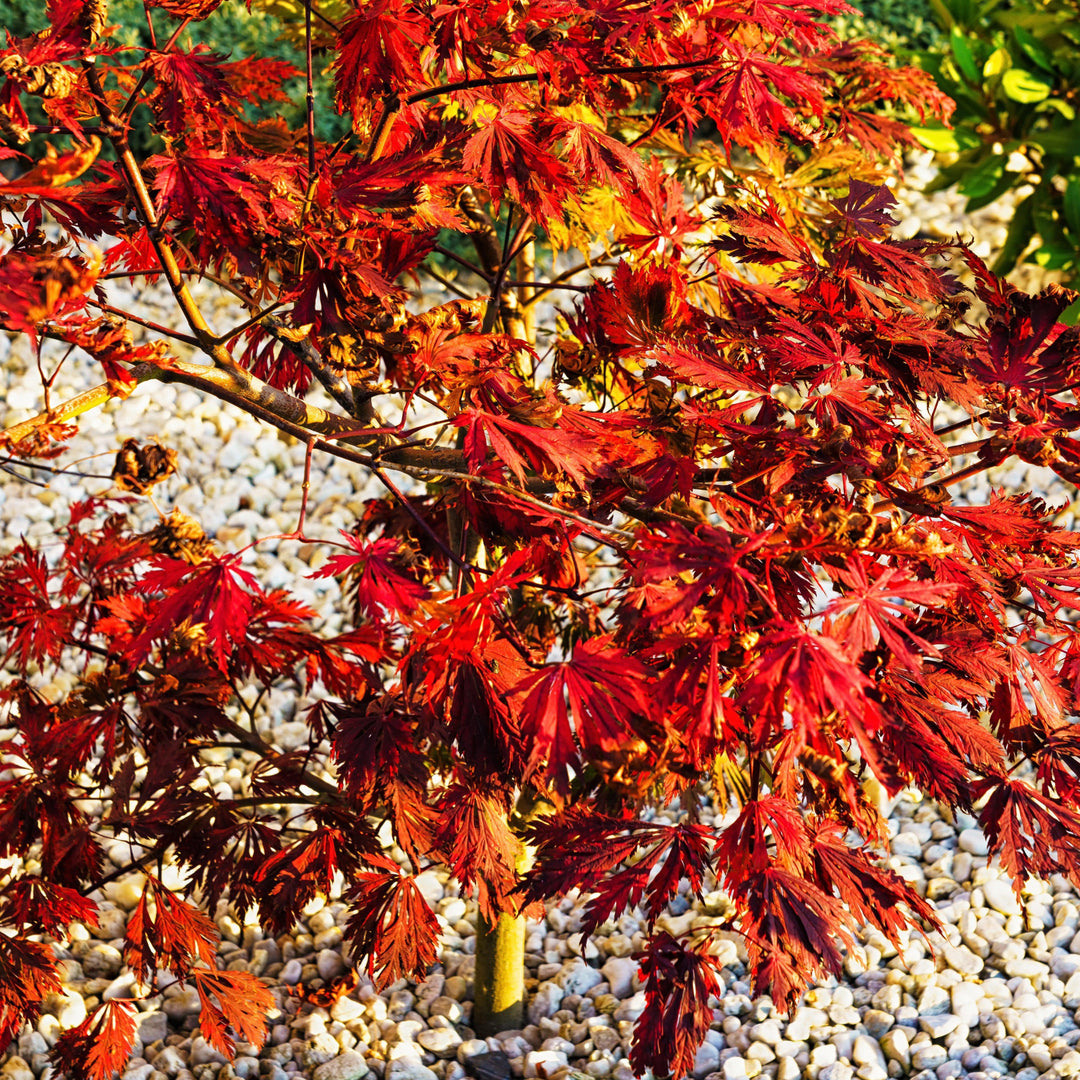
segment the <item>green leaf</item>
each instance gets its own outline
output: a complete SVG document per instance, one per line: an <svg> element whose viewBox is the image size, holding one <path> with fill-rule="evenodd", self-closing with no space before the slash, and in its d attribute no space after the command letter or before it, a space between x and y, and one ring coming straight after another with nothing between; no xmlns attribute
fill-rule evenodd
<svg viewBox="0 0 1080 1080"><path fill-rule="evenodd" d="M1054 64L1052 54L1024 27L1018 25L1013 28L1014 34L1021 49L1035 64L1051 74L1057 74Z"/></svg>
<svg viewBox="0 0 1080 1080"><path fill-rule="evenodd" d="M961 149L955 132L942 126L933 127L912 127L911 132L923 147L936 153L946 153L957 152Z"/></svg>
<svg viewBox="0 0 1080 1080"><path fill-rule="evenodd" d="M1046 112L1052 110L1056 111L1066 119L1070 121L1076 119L1076 112L1072 105L1060 98L1049 98L1036 106L1036 112Z"/></svg>
<svg viewBox="0 0 1080 1080"><path fill-rule="evenodd" d="M1068 181L1063 198L1063 209L1065 218L1069 228L1075 235L1080 236L1080 178L1073 176Z"/></svg>
<svg viewBox="0 0 1080 1080"><path fill-rule="evenodd" d="M1004 167L1007 159L1005 154L991 154L967 173L959 185L959 191L971 200L981 198L994 189L998 185L1004 174Z"/></svg>
<svg viewBox="0 0 1080 1080"><path fill-rule="evenodd" d="M971 213L993 202L1021 181L1020 174L1004 171L991 186L980 194L969 197L965 207L966 212Z"/></svg>
<svg viewBox="0 0 1080 1080"><path fill-rule="evenodd" d="M981 80L972 52L965 35L958 27L953 26L950 36L950 42L954 58L964 77L971 83L977 83Z"/></svg>
<svg viewBox="0 0 1080 1080"><path fill-rule="evenodd" d="M1007 97L1015 101L1025 104L1036 103L1048 98L1054 86L1041 76L1020 68L1012 68L1004 73L1002 80L1002 87Z"/></svg>
<svg viewBox="0 0 1080 1080"><path fill-rule="evenodd" d="M1012 61L1009 52L1005 48L999 47L994 50L983 65L983 78L991 78L1007 71L1011 66Z"/></svg>
<svg viewBox="0 0 1080 1080"><path fill-rule="evenodd" d="M1016 206L1007 234L1005 243L991 267L992 272L998 275L1007 274L1013 269L1030 242L1034 232L1032 196L1028 196Z"/></svg>

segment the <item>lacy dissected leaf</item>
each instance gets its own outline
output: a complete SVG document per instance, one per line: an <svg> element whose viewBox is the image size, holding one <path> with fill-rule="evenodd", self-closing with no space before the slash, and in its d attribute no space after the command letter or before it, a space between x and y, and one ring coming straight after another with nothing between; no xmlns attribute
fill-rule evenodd
<svg viewBox="0 0 1080 1080"><path fill-rule="evenodd" d="M815 880L825 895L837 895L860 924L873 924L894 943L898 942L902 931L912 923L912 914L925 921L932 927L936 925L934 910L907 882L892 870L874 864L865 849L852 848L847 842L840 826L836 822L820 821L813 833L811 848Z"/></svg>
<svg viewBox="0 0 1080 1080"><path fill-rule="evenodd" d="M1076 381L1077 363L1074 335L1058 324L1059 317L1075 298L1076 294L1057 285L1052 285L1035 296L1013 291L1005 302L995 306L993 316L970 364L971 372L983 383L998 384L1007 390L1055 393Z"/></svg>
<svg viewBox="0 0 1080 1080"><path fill-rule="evenodd" d="M897 223L890 210L898 204L896 198L886 186L870 184L856 178L851 178L848 193L841 199L830 200L835 212L836 222L847 226L863 237L874 239L883 239Z"/></svg>
<svg viewBox="0 0 1080 1080"><path fill-rule="evenodd" d="M768 993L786 1010L794 1007L810 978L838 977L842 971L841 943L851 945L847 917L839 900L823 892L813 881L773 866L746 876L733 895L740 917L740 928L746 936L755 993Z"/></svg>
<svg viewBox="0 0 1080 1080"><path fill-rule="evenodd" d="M617 752L627 740L639 739L638 727L649 712L645 684L651 673L646 666L617 647L605 635L579 643L568 661L548 665L524 678L512 691L520 701L520 720L523 734L533 746L528 768L534 772L546 772L560 788L566 789L566 769L577 759L576 739L587 754Z"/></svg>
<svg viewBox="0 0 1080 1080"><path fill-rule="evenodd" d="M149 881L129 918L125 935L124 957L126 963L140 981L149 982L158 967L172 972L180 979L186 978L199 965L213 968L220 935L214 922L201 911L153 881Z"/></svg>
<svg viewBox="0 0 1080 1080"><path fill-rule="evenodd" d="M429 591L422 583L401 570L407 565L407 554L396 539L382 538L369 542L354 534L342 531L342 536L357 553L331 556L326 563L310 576L317 578L348 575L346 587L351 590L356 613L378 620L391 616L407 616L413 613L422 600L428 597Z"/></svg>
<svg viewBox="0 0 1080 1080"><path fill-rule="evenodd" d="M259 591L258 583L250 572L241 568L239 555L215 555L193 567L181 560L159 557L139 584L139 591L145 595L162 594L154 605L153 616L148 626L130 645L128 655L133 662L140 662L148 655L154 642L168 637L182 624L201 627L211 654L219 668L226 670L230 650L245 639L254 607L253 593Z"/></svg>
<svg viewBox="0 0 1080 1080"><path fill-rule="evenodd" d="M44 556L23 541L0 565L0 633L7 642L6 657L15 658L23 670L32 662L40 665L47 659L56 660L72 632L78 613L72 606L56 602L52 576Z"/></svg>
<svg viewBox="0 0 1080 1080"><path fill-rule="evenodd" d="M465 431L464 447L467 460L472 470L478 470L486 460L489 445L498 460L508 467L523 487L526 483L525 470L528 466L539 474L552 476L562 473L570 477L580 486L585 486L590 476L606 470L607 462L597 441L586 433L525 424L509 418L469 408L455 417L455 423Z"/></svg>
<svg viewBox="0 0 1080 1080"><path fill-rule="evenodd" d="M979 816L979 822L987 837L991 851L999 856L1003 865L1013 876L1014 886L1018 891L1029 876L1048 876L1055 873L1063 873L1075 880L1080 880L1080 812L1039 792L1022 780L996 777L980 781L975 785L976 797L988 795Z"/></svg>
<svg viewBox="0 0 1080 1080"><path fill-rule="evenodd" d="M59 1071L75 1080L108 1080L116 1073L122 1072L133 1050L138 1027L139 1013L135 1002L119 998L113 998L94 1009L82 1023L60 1035L51 1053L52 1060Z"/></svg>
<svg viewBox="0 0 1080 1080"><path fill-rule="evenodd" d="M233 1035L241 1041L251 1044L256 1052L262 1048L267 1036L267 1015L278 1005L269 988L255 976L245 971L196 970L191 973L190 978L198 993L201 1009L199 1020L199 1027L207 1041L230 1059L235 1055L236 1047Z"/></svg>
<svg viewBox="0 0 1080 1080"><path fill-rule="evenodd" d="M50 934L59 937L65 936L69 923L78 922L92 927L98 924L98 904L73 889L34 877L25 877L10 881L0 889L0 920L22 932Z"/></svg>
<svg viewBox="0 0 1080 1080"><path fill-rule="evenodd" d="M631 1066L639 1073L646 1069L654 1069L658 1074L681 1076L693 1073L696 1053L712 1022L713 1011L709 1004L709 996L718 996L722 993L715 960L706 953L684 945L664 931L648 942L645 952L635 955L645 987L646 1007L636 1024L630 1055Z"/></svg>
<svg viewBox="0 0 1080 1080"><path fill-rule="evenodd" d="M755 739L766 739L781 724L786 711L803 741L812 745L818 740L822 722L835 713L847 722L864 747L871 750L863 734L867 726L874 730L878 725L877 711L868 698L869 680L849 658L840 642L832 636L814 633L796 624L775 631L762 638L759 657L753 664L739 704L754 718Z"/></svg>
<svg viewBox="0 0 1080 1080"><path fill-rule="evenodd" d="M334 63L337 88L337 107L339 112L358 109L367 99L417 85L420 78L420 50L430 35L430 26L411 5L398 0L375 0L360 7L341 23L338 32L338 56Z"/></svg>
<svg viewBox="0 0 1080 1080"><path fill-rule="evenodd" d="M582 923L582 933L588 937L605 920L635 906L645 897L649 919L656 919L676 892L680 879L686 879L692 893L700 892L706 871L713 866L709 831L699 824L687 821L671 825L610 817L569 809L550 819L532 823L528 835L538 854L533 868L526 878L521 892L529 902L587 887L596 894L589 900Z"/></svg>
<svg viewBox="0 0 1080 1080"><path fill-rule="evenodd" d="M347 836L337 827L327 826L315 829L303 838L277 852L261 866L255 877L254 890L257 895L262 921L278 933L284 933L293 926L304 908L315 896L328 894L338 868L350 878L352 870L358 865L357 849L371 847L369 830L354 826L353 836Z"/></svg>
<svg viewBox="0 0 1080 1080"><path fill-rule="evenodd" d="M723 829L716 841L716 860L730 888L735 888L749 876L776 865L792 873L802 872L806 867L808 836L805 823L797 807L787 799L771 795L747 801L734 821Z"/></svg>
<svg viewBox="0 0 1080 1080"><path fill-rule="evenodd" d="M517 882L517 865L522 852L521 844L509 826L507 799L494 794L488 795L464 785L453 785L443 796L439 804L438 846L445 854L446 864L464 887L475 891L481 914L492 923L502 911L517 912L509 897Z"/></svg>
<svg viewBox="0 0 1080 1080"><path fill-rule="evenodd" d="M48 994L63 992L51 948L38 942L0 934L0 1045L7 1047L27 1022L36 1023Z"/></svg>
<svg viewBox="0 0 1080 1080"><path fill-rule="evenodd" d="M487 188L495 206L507 195L540 220L562 217L561 200L569 191L566 167L539 145L530 114L521 110L498 108L483 116L479 128L466 143L462 157L463 168L476 175Z"/></svg>
<svg viewBox="0 0 1080 1080"><path fill-rule="evenodd" d="M220 125L223 112L231 111L240 99L225 77L222 57L213 54L206 45L199 44L188 53L174 49L167 53L147 53L146 68L157 83L157 92L150 98L170 136L183 132L189 124L197 128L208 126L215 118Z"/></svg>
<svg viewBox="0 0 1080 1080"><path fill-rule="evenodd" d="M837 573L844 586L842 595L825 609L826 614L840 614L834 623L834 632L838 638L845 641L855 654L875 648L879 640L906 666L917 670L921 664L920 655L935 657L939 655L937 648L914 631L913 609L906 605L940 606L956 591L952 586L919 581L904 570L883 568L862 559L852 559Z"/></svg>
<svg viewBox="0 0 1080 1080"><path fill-rule="evenodd" d="M436 960L439 928L437 919L412 877L404 875L391 863L384 872L364 871L357 874L348 896L352 912L345 932L355 951L367 957L369 969L378 987L382 988L401 978L425 979L428 967Z"/></svg>

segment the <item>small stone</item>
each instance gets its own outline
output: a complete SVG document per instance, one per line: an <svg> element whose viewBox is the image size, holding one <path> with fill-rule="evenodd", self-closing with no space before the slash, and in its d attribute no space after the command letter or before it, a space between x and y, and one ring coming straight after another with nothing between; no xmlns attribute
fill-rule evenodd
<svg viewBox="0 0 1080 1080"><path fill-rule="evenodd" d="M706 1041L698 1049L693 1070L693 1076L698 1080L702 1080L720 1067L720 1052L718 1047Z"/></svg>
<svg viewBox="0 0 1080 1080"><path fill-rule="evenodd" d="M747 1063L741 1056L731 1056L722 1063L721 1070L725 1080L748 1080Z"/></svg>
<svg viewBox="0 0 1080 1080"><path fill-rule="evenodd" d="M616 1022L625 1021L635 1022L645 1011L647 1004L644 992L638 992L617 1006L611 1015Z"/></svg>
<svg viewBox="0 0 1080 1080"><path fill-rule="evenodd" d="M501 1051L491 1051L469 1055L464 1062L467 1073L479 1080L511 1080L512 1072L509 1057ZM470 1042L478 1042L481 1040L470 1040Z"/></svg>
<svg viewBox="0 0 1080 1080"><path fill-rule="evenodd" d="M943 1046L932 1044L924 1044L915 1048L911 1054L911 1065L913 1069L920 1071L924 1069L935 1069L949 1059L947 1051Z"/></svg>
<svg viewBox="0 0 1080 1080"><path fill-rule="evenodd" d="M797 1080L801 1077L802 1071L798 1063L794 1057L786 1057L780 1059L777 1065L776 1080Z"/></svg>
<svg viewBox="0 0 1080 1080"><path fill-rule="evenodd" d="M538 1023L540 1019L549 1018L557 1011L565 993L562 987L551 981L547 981L540 985L533 999L528 1005L527 1012L529 1022L534 1024Z"/></svg>
<svg viewBox="0 0 1080 1080"><path fill-rule="evenodd" d="M971 976L979 974L983 970L984 961L966 946L954 946L946 944L942 949L942 953L949 967L963 975Z"/></svg>
<svg viewBox="0 0 1080 1080"><path fill-rule="evenodd" d="M565 993L583 995L589 990L603 981L605 977L601 972L590 966L580 957L574 957L562 964L558 979Z"/></svg>
<svg viewBox="0 0 1080 1080"><path fill-rule="evenodd" d="M134 973L128 971L117 976L102 992L101 996L103 1001L118 999L130 999L136 996L136 987L137 981Z"/></svg>
<svg viewBox="0 0 1080 1080"><path fill-rule="evenodd" d="M756 1042L765 1044L769 1046L774 1046L781 1041L782 1036L780 1022L774 1018L752 1026L749 1032L751 1038Z"/></svg>
<svg viewBox="0 0 1080 1080"><path fill-rule="evenodd" d="M82 957L82 965L85 976L90 979L101 978L111 979L119 973L123 962L122 954L113 946L103 943L97 943Z"/></svg>
<svg viewBox="0 0 1080 1080"><path fill-rule="evenodd" d="M960 1025L960 1020L957 1016L950 1014L939 1014L919 1017L919 1027L930 1035L932 1039L942 1038L955 1030Z"/></svg>
<svg viewBox="0 0 1080 1080"><path fill-rule="evenodd" d="M886 1059L877 1041L868 1035L856 1035L852 1047L851 1059L855 1065L878 1064L883 1071L886 1065Z"/></svg>
<svg viewBox="0 0 1080 1080"><path fill-rule="evenodd" d="M445 1018L453 1024L461 1022L464 1017L464 1012L459 1000L444 995L435 998L429 1005L428 1015L432 1018L440 1016Z"/></svg>
<svg viewBox="0 0 1080 1080"><path fill-rule="evenodd" d="M167 1076L175 1076L183 1069L187 1069L187 1063L175 1046L165 1046L154 1059L153 1064L156 1072L163 1073Z"/></svg>
<svg viewBox="0 0 1080 1080"><path fill-rule="evenodd" d="M625 999L631 997L633 993L633 980L638 971L637 963L629 958L621 957L610 957L600 970L603 978L607 980L610 986L612 995L620 999Z"/></svg>
<svg viewBox="0 0 1080 1080"><path fill-rule="evenodd" d="M340 1054L340 1048L335 1038L325 1031L314 1036L301 1056L301 1063L305 1069L311 1070L332 1060Z"/></svg>
<svg viewBox="0 0 1080 1080"><path fill-rule="evenodd" d="M1056 1068L1059 1076L1064 1077L1069 1077L1080 1074L1080 1053L1075 1050L1070 1050L1057 1060Z"/></svg>
<svg viewBox="0 0 1080 1080"><path fill-rule="evenodd" d="M987 905L994 910L1006 915L1022 915L1022 909L1011 884L1007 880L999 878L992 878L984 882L981 886Z"/></svg>
<svg viewBox="0 0 1080 1080"><path fill-rule="evenodd" d="M1040 1073L1050 1069L1054 1060L1049 1049L1045 1044L1040 1043L1036 1043L1029 1046L1027 1050L1028 1061L1039 1070Z"/></svg>
<svg viewBox="0 0 1080 1080"><path fill-rule="evenodd" d="M818 1075L818 1080L852 1080L854 1072L851 1066L843 1062L838 1061L822 1069Z"/></svg>
<svg viewBox="0 0 1080 1080"><path fill-rule="evenodd" d="M911 832L902 832L893 838L890 847L893 855L917 859L922 857L922 842L918 836Z"/></svg>
<svg viewBox="0 0 1080 1080"><path fill-rule="evenodd" d="M131 911L136 907L142 896L145 880L141 874L134 874L105 886L105 895L116 907L125 911Z"/></svg>
<svg viewBox="0 0 1080 1080"><path fill-rule="evenodd" d="M918 1013L920 1017L948 1013L951 1006L951 1000L949 992L936 985L928 985L919 996L917 1004Z"/></svg>
<svg viewBox="0 0 1080 1080"><path fill-rule="evenodd" d="M298 958L294 957L285 964L278 976L281 982L287 985L296 985L300 980L302 974L303 966Z"/></svg>
<svg viewBox="0 0 1080 1080"><path fill-rule="evenodd" d="M317 1067L313 1074L313 1080L360 1080L367 1075L370 1070L363 1055L354 1051L346 1051L333 1059Z"/></svg>
<svg viewBox="0 0 1080 1080"><path fill-rule="evenodd" d="M227 1059L201 1035L193 1038L189 1053L189 1066L195 1066L213 1063L223 1064Z"/></svg>
<svg viewBox="0 0 1080 1080"><path fill-rule="evenodd" d="M981 829L977 828L969 828L961 831L958 836L958 844L961 849L973 856L983 857L988 854L988 843Z"/></svg>
<svg viewBox="0 0 1080 1080"><path fill-rule="evenodd" d="M414 884L424 898L433 909L437 909L439 902L443 899L445 892L445 886L439 879L436 872L432 870L425 870L413 879ZM308 732L305 724L305 737Z"/></svg>
<svg viewBox="0 0 1080 1080"><path fill-rule="evenodd" d="M535 1050L524 1055L524 1077L549 1077L559 1068L568 1066L569 1062L566 1054L557 1051Z"/></svg>
<svg viewBox="0 0 1080 1080"><path fill-rule="evenodd" d="M908 1032L902 1027L895 1027L884 1034L879 1041L882 1050L888 1060L897 1062L906 1070L911 1063Z"/></svg>
<svg viewBox="0 0 1080 1080"><path fill-rule="evenodd" d="M426 1068L419 1059L414 1058L399 1058L388 1063L385 1072L385 1080L438 1080L437 1074L427 1067Z"/></svg>
<svg viewBox="0 0 1080 1080"><path fill-rule="evenodd" d="M141 1014L139 1018L137 1031L139 1039L145 1047L157 1041L163 1041L168 1036L168 1018L164 1012L156 1010Z"/></svg>
<svg viewBox="0 0 1080 1080"><path fill-rule="evenodd" d="M69 990L62 994L49 994L45 1000L45 1011L56 1017L60 1028L64 1030L79 1026L87 1018L87 1009L82 996L73 990Z"/></svg>
<svg viewBox="0 0 1080 1080"><path fill-rule="evenodd" d="M366 1006L352 997L342 997L332 1006L330 1014L332 1019L342 1023L347 1024L361 1017L365 1011Z"/></svg>
<svg viewBox="0 0 1080 1080"><path fill-rule="evenodd" d="M201 1001L197 990L193 987L182 987L174 994L165 998L162 1009L170 1020L179 1023L187 1017L198 1015L201 1011Z"/></svg>
<svg viewBox="0 0 1080 1080"><path fill-rule="evenodd" d="M461 1035L452 1027L425 1029L416 1036L416 1042L425 1049L441 1059L449 1059L456 1057L456 1051L463 1041Z"/></svg>
<svg viewBox="0 0 1080 1080"><path fill-rule="evenodd" d="M316 964L319 977L328 982L342 975L346 970L344 961L340 952L330 949L324 949L318 953Z"/></svg>
<svg viewBox="0 0 1080 1080"><path fill-rule="evenodd" d="M894 1025L895 1020L891 1013L878 1009L868 1009L862 1019L869 1035L877 1040Z"/></svg>
<svg viewBox="0 0 1080 1080"><path fill-rule="evenodd" d="M828 1021L828 1015L824 1010L808 1006L799 1006L789 1022L786 1031L786 1038L798 1042L809 1040L811 1030L825 1026ZM900 1003L898 998L897 1005Z"/></svg>
<svg viewBox="0 0 1080 1080"><path fill-rule="evenodd" d="M1009 960L1005 965L1005 972L1010 978L1045 979L1049 974L1050 970L1048 965L1026 957Z"/></svg>

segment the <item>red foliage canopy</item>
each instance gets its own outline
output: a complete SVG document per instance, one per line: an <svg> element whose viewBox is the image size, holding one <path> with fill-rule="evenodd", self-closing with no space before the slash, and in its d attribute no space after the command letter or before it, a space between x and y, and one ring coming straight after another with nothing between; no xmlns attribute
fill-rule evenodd
<svg viewBox="0 0 1080 1080"><path fill-rule="evenodd" d="M1078 482L1080 333L1057 322L1071 294L1019 294L961 248L893 238L892 197L880 179L905 142L903 109L949 113L929 82L865 44L839 43L821 21L839 1L382 0L347 5L330 38L316 19L314 52L328 51L349 133L334 145L251 106L280 98L283 64L260 56L229 60L185 43L184 27L216 2L156 3L182 23L144 48L115 48L102 0L50 0L48 30L0 49L0 122L10 142L41 136L33 167L1 186L0 323L43 349L75 344L103 363L104 387L2 435L12 456L48 453L77 413L146 379L182 382L233 403L323 453L361 463L386 486L321 572L343 578L356 627L335 637L314 634L306 607L261 583L178 512L142 536L100 501L78 506L56 553L21 544L0 563L0 630L12 668L0 762L0 854L40 869L0 882L0 1043L13 1036L58 985L51 950L32 938L92 917L106 836L138 840L141 868L168 857L186 871L186 896L151 880L127 931L127 963L148 983L162 970L198 989L205 1036L223 1052L260 1039L271 996L245 973L215 970L215 926L193 901L227 901L281 931L342 873L351 913L346 935L382 983L424 971L437 955L438 923L414 880L427 865L447 864L494 917L577 887L588 891L587 928L634 904L651 929L639 957L648 1000L632 1054L635 1068L687 1072L722 978L708 939L677 941L656 924L682 879L698 894L714 872L734 903L755 987L790 1006L809 977L837 972L854 926L869 921L891 937L932 909L874 854L884 823L862 786L873 775L892 793L909 783L979 818L1014 877L1056 869L1080 879L1080 755L1070 726L1080 678L1077 541L1033 495L997 492L986 507L951 498L956 482L1017 456ZM56 1043L55 1060L69 1075L102 1080L121 1065L134 1036L128 1004L113 1000ZM246 681L307 688L310 746L286 752L265 729L236 720L236 688ZM170 284L179 319L138 343L145 318L109 303L112 279L160 275ZM223 801L198 780L207 747L224 739L258 756L244 799ZM251 316L213 332L187 285L193 275L215 284ZM61 701L43 697L30 673L67 657L81 657L78 688ZM407 309L409 280L455 274L462 300ZM144 491L171 463L124 449ZM668 827L641 814L678 796L687 818ZM332 396L334 412L302 399L313 378ZM715 827L698 819L704 797L733 816ZM160 138L141 156L131 149L134 122ZM207 365L174 356L171 342L202 351ZM109 792L103 818L87 817L93 792ZM400 861L373 825L388 821ZM300 806L287 828L271 807Z"/></svg>

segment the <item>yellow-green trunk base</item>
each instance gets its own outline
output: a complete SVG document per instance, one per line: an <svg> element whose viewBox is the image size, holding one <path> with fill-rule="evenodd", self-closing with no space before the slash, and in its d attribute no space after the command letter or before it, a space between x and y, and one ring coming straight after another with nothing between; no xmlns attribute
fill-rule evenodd
<svg viewBox="0 0 1080 1080"><path fill-rule="evenodd" d="M472 1026L481 1039L502 1031L523 1028L525 1006L524 975L524 953L526 933L525 918L502 914L493 926L483 916L478 916L474 1001Z"/></svg>

